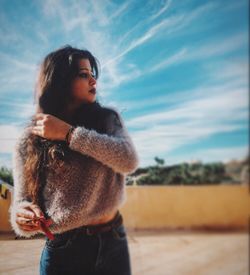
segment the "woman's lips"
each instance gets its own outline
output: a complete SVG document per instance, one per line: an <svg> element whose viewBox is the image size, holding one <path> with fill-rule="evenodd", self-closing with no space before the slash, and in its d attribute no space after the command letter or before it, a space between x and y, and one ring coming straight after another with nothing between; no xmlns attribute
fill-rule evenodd
<svg viewBox="0 0 250 275"><path fill-rule="evenodd" d="M89 91L89 92L93 94L96 94L96 89L94 88Z"/></svg>

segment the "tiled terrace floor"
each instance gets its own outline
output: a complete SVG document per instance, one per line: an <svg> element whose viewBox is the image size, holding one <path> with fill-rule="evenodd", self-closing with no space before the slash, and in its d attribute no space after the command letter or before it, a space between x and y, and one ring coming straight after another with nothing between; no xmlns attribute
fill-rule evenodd
<svg viewBox="0 0 250 275"><path fill-rule="evenodd" d="M171 231L159 232L153 231L149 232L143 231L138 232L128 231L128 236L132 265L133 275L249 275L249 237L247 232L227 232L183 231ZM10 275L14 274L23 275L33 275L38 274L38 265L44 239L20 240L14 240L14 236L9 234L5 235L0 235L0 275Z"/></svg>

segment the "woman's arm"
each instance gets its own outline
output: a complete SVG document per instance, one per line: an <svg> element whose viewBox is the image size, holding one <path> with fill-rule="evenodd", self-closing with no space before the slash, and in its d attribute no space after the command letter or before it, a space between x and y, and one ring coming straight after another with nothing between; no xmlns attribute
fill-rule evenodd
<svg viewBox="0 0 250 275"><path fill-rule="evenodd" d="M9 210L10 216L10 220L12 227L17 235L26 237L28 238L40 232L40 228L39 224L31 221L36 217L42 216L42 213L39 207L28 200L26 189L25 187L23 174L24 172L24 161L25 157L22 148L22 144L24 137L27 133L25 130L22 138L18 142L13 153L13 168L14 188L14 192L12 195L12 199L11 206Z"/></svg>
<svg viewBox="0 0 250 275"><path fill-rule="evenodd" d="M138 157L135 148L131 139L127 131L121 118L116 111L114 111L108 115L105 122L107 130L107 134L100 134L93 130L89 130L83 127L77 127L72 133L69 146L71 149L87 155L96 159L97 160L110 167L115 171L121 173L131 173L137 168L138 164Z"/></svg>

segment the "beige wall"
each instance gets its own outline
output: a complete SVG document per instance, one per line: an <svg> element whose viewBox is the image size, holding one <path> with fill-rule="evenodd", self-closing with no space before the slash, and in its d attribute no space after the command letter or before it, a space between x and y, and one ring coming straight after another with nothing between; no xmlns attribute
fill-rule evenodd
<svg viewBox="0 0 250 275"><path fill-rule="evenodd" d="M130 228L190 228L194 227L209 228L247 228L250 211L250 198L247 186L234 185L217 185L211 186L206 185L202 186L149 186L127 187L127 201L121 211L124 216L125 224Z"/></svg>
<svg viewBox="0 0 250 275"><path fill-rule="evenodd" d="M11 200L11 193L9 189L8 190L6 184L5 187L7 190L7 198L5 199L0 196L0 232L7 232L11 231L11 227L9 221L9 215L8 211L10 206Z"/></svg>
<svg viewBox="0 0 250 275"><path fill-rule="evenodd" d="M247 228L250 211L250 197L247 186L231 185L220 185L208 186L153 186L127 187L127 200L121 211L124 217L125 225L129 228L137 228L135 229L145 228L149 229L154 228L190 228L194 227L217 228ZM8 210L10 203L11 192L9 194L7 200L0 198L0 231L10 231L10 225L8 221Z"/></svg>

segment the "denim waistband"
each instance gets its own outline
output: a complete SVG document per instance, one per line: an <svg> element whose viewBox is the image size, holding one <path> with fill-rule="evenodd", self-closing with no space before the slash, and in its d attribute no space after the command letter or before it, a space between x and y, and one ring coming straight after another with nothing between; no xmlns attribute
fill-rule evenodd
<svg viewBox="0 0 250 275"><path fill-rule="evenodd" d="M111 220L105 223L93 225L89 225L83 226L79 228L80 231L87 234L88 235L93 235L99 233L111 231L112 229L117 227L121 225L123 222L123 218L119 211L118 210L114 218Z"/></svg>
<svg viewBox="0 0 250 275"><path fill-rule="evenodd" d="M56 238L57 237L61 237L66 236L73 234L77 231L77 232L81 232L83 234L90 235L94 235L99 233L111 231L114 228L116 228L122 224L123 224L123 218L120 212L118 210L117 212L113 219L105 223L93 225L86 225L75 228L58 234L54 234Z"/></svg>

